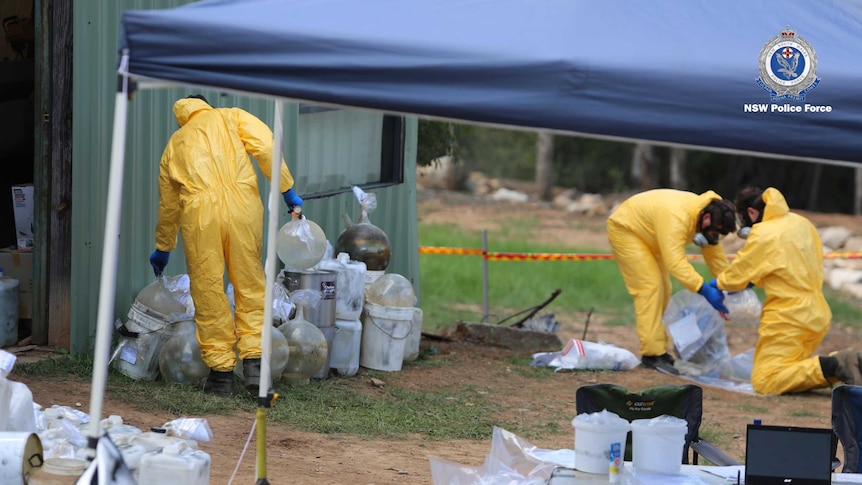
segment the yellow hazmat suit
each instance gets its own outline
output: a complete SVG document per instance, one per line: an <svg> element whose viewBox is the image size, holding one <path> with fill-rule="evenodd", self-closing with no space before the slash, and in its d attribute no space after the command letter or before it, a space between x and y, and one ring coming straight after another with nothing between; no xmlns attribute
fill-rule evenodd
<svg viewBox="0 0 862 485"><path fill-rule="evenodd" d="M265 124L253 115L238 108L213 108L201 99L179 99L172 108L180 127L171 137L161 157L159 178L160 200L155 236L157 250L169 252L176 247L178 229L182 234L190 281L190 290L195 306L198 339L204 363L214 371L232 371L237 360L233 348L236 343L241 359L260 358L265 291L265 278L262 260L263 208L258 190L257 177L248 154L257 160L259 169L268 179L271 174L274 135ZM235 321L232 317L223 282L225 265L234 288L235 304ZM293 188L294 179L282 160L280 192Z"/></svg>
<svg viewBox="0 0 862 485"><path fill-rule="evenodd" d="M725 291L738 291L744 289L750 281L765 291L766 295L758 331L759 336L755 351L751 381L754 391L766 394L778 394L796 392L830 386L822 371L819 358L813 354L829 330L832 314L822 292L823 276L823 255L821 242L815 227L804 217L790 212L784 197L776 188L767 188L762 195L765 205L762 221L754 224L743 248L738 252L729 268L717 278L717 287Z"/></svg>
<svg viewBox="0 0 862 485"><path fill-rule="evenodd" d="M699 214L712 201L723 199L712 190L699 195L693 193L671 189L655 189L634 195L622 203L608 219L607 228L608 237L625 284L634 301L637 335L640 342L640 352L642 356L658 356L666 353L670 342L661 320L664 311L672 295L671 275L687 290L697 293L704 281L688 260L685 251L686 245L692 242L697 230ZM713 276L719 274L729 263L721 245L708 245L700 250Z"/></svg>

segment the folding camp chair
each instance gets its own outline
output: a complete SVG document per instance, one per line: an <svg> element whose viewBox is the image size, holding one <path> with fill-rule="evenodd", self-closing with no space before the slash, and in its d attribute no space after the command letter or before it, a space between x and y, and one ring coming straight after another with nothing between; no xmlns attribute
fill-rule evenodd
<svg viewBox="0 0 862 485"><path fill-rule="evenodd" d="M623 387L611 384L596 384L579 387L576 392L576 414L600 412L605 409L627 420L648 419L663 415L669 415L686 420L688 429L681 459L683 464L689 464L689 449L692 455L691 463L696 465L700 456L718 466L742 465L739 461L732 458L698 435L702 419L702 388L695 385L663 385L647 388L638 392L630 391ZM631 461L632 439L630 431L627 438L626 459Z"/></svg>
<svg viewBox="0 0 862 485"><path fill-rule="evenodd" d="M832 429L843 448L844 465L841 473L859 473L862 468L862 453L860 453L860 445L862 445L862 398L862 386L841 385L832 390ZM837 443L833 443L834 469L840 464L836 456L837 448Z"/></svg>

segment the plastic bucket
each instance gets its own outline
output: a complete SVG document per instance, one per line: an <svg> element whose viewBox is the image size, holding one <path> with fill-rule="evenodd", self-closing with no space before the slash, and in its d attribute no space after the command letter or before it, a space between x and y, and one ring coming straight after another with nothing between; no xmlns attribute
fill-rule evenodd
<svg viewBox="0 0 862 485"><path fill-rule="evenodd" d="M413 317L411 330L406 340L403 360L404 362L415 361L418 357L420 349L423 316L423 312L421 308L415 307L413 310Z"/></svg>
<svg viewBox="0 0 862 485"><path fill-rule="evenodd" d="M15 345L18 341L19 299L19 280L9 277L3 275L1 267L0 269L0 346L4 347Z"/></svg>
<svg viewBox="0 0 862 485"><path fill-rule="evenodd" d="M35 433L21 432L0 432L0 483L7 484L24 484L26 477L43 464L43 451L41 441Z"/></svg>
<svg viewBox="0 0 862 485"><path fill-rule="evenodd" d="M362 317L362 335L360 353L360 366L371 369L383 371L400 371L402 367L406 341L412 329L414 311L413 307L389 307L366 302L364 306Z"/></svg>
<svg viewBox="0 0 862 485"><path fill-rule="evenodd" d="M89 465L89 462L81 460L64 458L50 458L45 461L43 466L33 471L30 475L27 483L30 485L75 485L80 477Z"/></svg>
<svg viewBox="0 0 862 485"><path fill-rule="evenodd" d="M601 413L579 415L572 422L575 432L574 442L575 448L575 469L588 473L603 474L609 474L611 444L619 444L620 450L620 456L625 456L626 439L630 426L626 420L613 413L606 412L608 419L596 421L588 418L595 416Z"/></svg>
<svg viewBox="0 0 862 485"><path fill-rule="evenodd" d="M681 470L682 455L685 443L685 436L687 432L687 424L685 420L668 416L661 416L657 418L633 420L631 424L632 432L632 460L635 471L641 473L663 474L670 475L679 474Z"/></svg>

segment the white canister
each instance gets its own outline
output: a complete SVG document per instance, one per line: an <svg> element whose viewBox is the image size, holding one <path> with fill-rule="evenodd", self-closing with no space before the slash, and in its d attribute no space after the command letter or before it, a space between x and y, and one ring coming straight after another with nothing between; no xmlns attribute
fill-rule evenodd
<svg viewBox="0 0 862 485"><path fill-rule="evenodd" d="M177 446L167 446L160 452L151 452L143 455L140 462L138 485L158 485L169 484L196 485L209 485L211 458L209 454L201 450L183 450Z"/></svg>
<svg viewBox="0 0 862 485"><path fill-rule="evenodd" d="M362 332L362 325L361 320L344 320L336 319L336 331L330 351L330 368L334 370L341 376L353 376L358 372Z"/></svg>
<svg viewBox="0 0 862 485"><path fill-rule="evenodd" d="M319 269L336 272L336 292L335 315L336 319L345 320L358 320L361 314L364 297L364 293L366 278L366 266L364 262L350 260L349 254L341 252L335 259L322 260L318 266Z"/></svg>
<svg viewBox="0 0 862 485"><path fill-rule="evenodd" d="M27 476L43 464L43 453L41 441L36 434L25 432L0 432L0 483L6 484L23 485Z"/></svg>

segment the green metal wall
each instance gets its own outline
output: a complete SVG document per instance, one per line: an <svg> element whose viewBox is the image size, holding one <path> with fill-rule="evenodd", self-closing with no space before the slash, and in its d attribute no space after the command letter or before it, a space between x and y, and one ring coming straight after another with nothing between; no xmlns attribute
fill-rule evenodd
<svg viewBox="0 0 862 485"><path fill-rule="evenodd" d="M73 93L73 194L71 351L90 352L94 341L99 293L105 217L117 78L119 18L124 9L169 8L189 2L181 1L117 1L77 0L74 6ZM272 127L275 103L271 100L230 95L188 87L140 91L129 104L115 311L115 318L123 320L137 292L153 280L148 258L153 249L158 197L158 164L163 148L177 124L171 110L174 100L201 91L215 106L237 106L252 112ZM378 208L370 218L389 235L393 246L392 259L388 270L408 277L419 292L418 248L415 187L415 154L418 121L409 117L406 126L405 184L372 191L378 196ZM285 159L297 179L297 193L304 195L299 181L314 187L320 177L333 176L309 170L315 160L299 160L299 152L308 155L315 153L312 137L307 134L299 141L299 105L285 104ZM344 227L341 214L347 211L354 220L359 217L359 206L351 193L309 201L304 206L305 214L321 226L332 244ZM334 154L368 150L348 137L335 139ZM186 272L181 245L172 254L166 273L173 274ZM260 186L263 199L267 198L269 183L264 179ZM286 222L288 215L283 207L279 224Z"/></svg>

